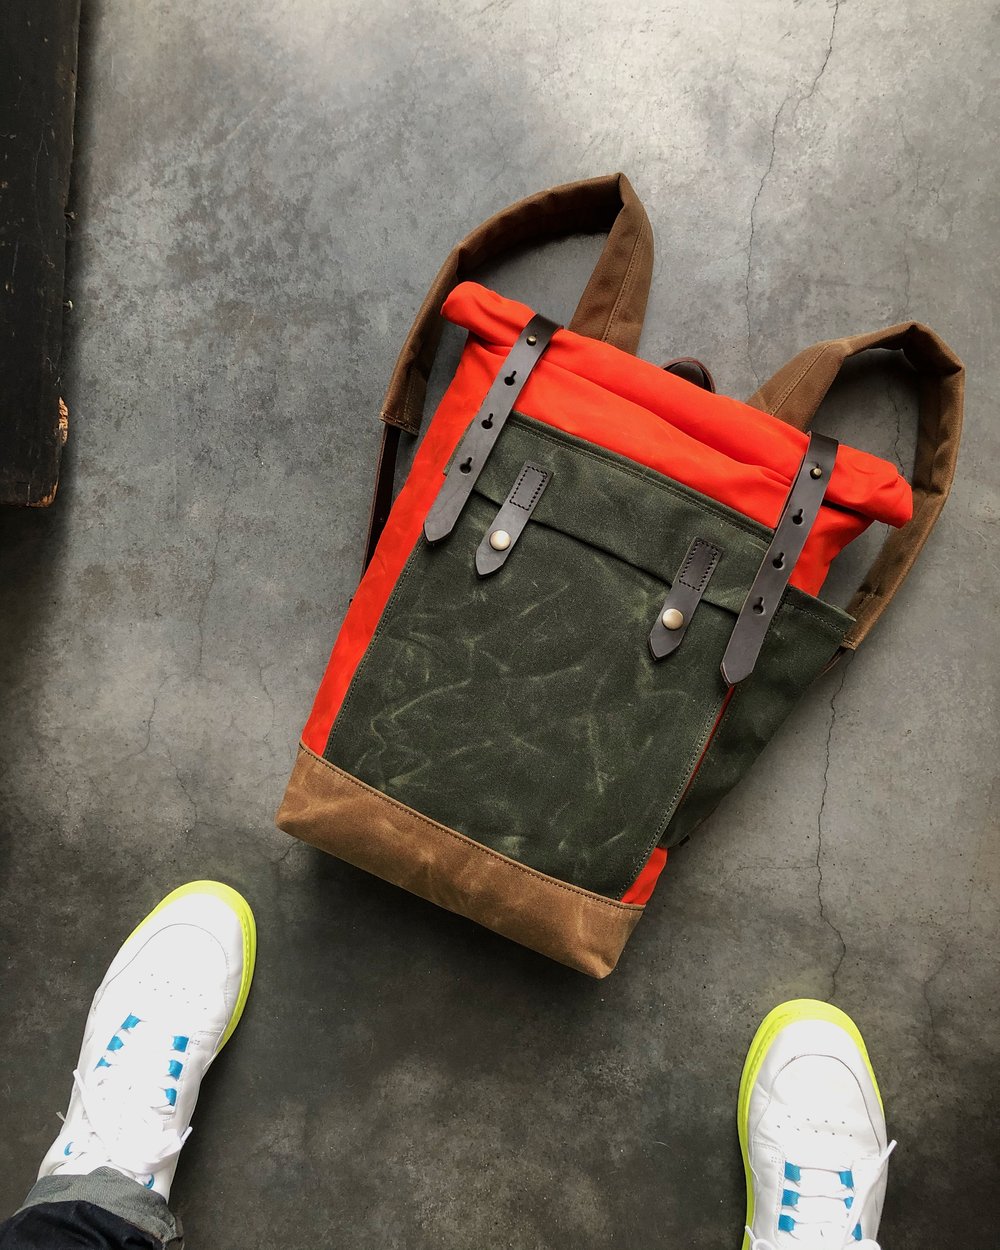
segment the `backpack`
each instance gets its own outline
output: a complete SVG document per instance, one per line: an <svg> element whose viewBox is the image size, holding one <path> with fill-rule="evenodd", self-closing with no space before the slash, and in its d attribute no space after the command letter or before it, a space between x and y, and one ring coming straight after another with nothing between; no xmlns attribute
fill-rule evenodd
<svg viewBox="0 0 1000 1250"><path fill-rule="evenodd" d="M686 838L742 776L815 677L865 639L903 581L940 514L953 477L962 421L963 365L935 333L917 322L819 344L801 352L745 403L714 393L707 370L680 362L666 370L636 357L654 259L647 213L623 174L556 187L506 208L467 236L449 256L421 307L391 376L362 580L347 612L305 730L277 822L288 833L584 973L601 978L613 969L675 844ZM919 377L922 407L912 488L889 462L808 428L845 359L873 348L900 349ZM567 328L466 278L476 268L526 244L599 229L609 235L602 255ZM461 361L393 503L393 475L400 434L417 435L443 317L469 332ZM846 612L819 597L831 560L874 521L889 525L890 535Z"/></svg>

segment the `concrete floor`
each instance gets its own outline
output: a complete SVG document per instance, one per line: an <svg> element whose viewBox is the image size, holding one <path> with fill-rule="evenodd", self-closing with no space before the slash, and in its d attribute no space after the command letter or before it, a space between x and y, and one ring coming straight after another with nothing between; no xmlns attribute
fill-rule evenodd
<svg viewBox="0 0 1000 1250"><path fill-rule="evenodd" d="M190 877L218 876L246 891L262 929L257 985L239 1035L208 1081L174 1190L193 1250L268 1247L736 1247L743 1219L743 1182L733 1121L740 1063L760 1015L790 995L827 996L855 1015L870 1043L898 1146L882 1233L886 1247L996 1246L1000 1185L998 974L997 522L1000 511L996 273L997 14L988 0L626 3L357 0L177 0L157 6L107 0L87 6L82 57L66 384L73 428L59 503L50 513L0 517L1 938L3 959L0 1199L15 1207L58 1125L89 997L117 943L164 892ZM816 686L748 779L673 862L617 973L592 983L289 840L272 825L299 731L355 580L378 431L376 413L394 353L440 259L469 226L509 201L554 182L623 167L650 208L660 257L642 354L703 356L726 391L740 396L810 341L917 317L932 322L969 364L967 435L953 497L909 584L866 648ZM907 380L855 369L833 397L824 428L906 463L914 442ZM597 248L588 239L504 267L499 286L555 316L568 316ZM855 552L834 583L844 601L864 562Z"/></svg>

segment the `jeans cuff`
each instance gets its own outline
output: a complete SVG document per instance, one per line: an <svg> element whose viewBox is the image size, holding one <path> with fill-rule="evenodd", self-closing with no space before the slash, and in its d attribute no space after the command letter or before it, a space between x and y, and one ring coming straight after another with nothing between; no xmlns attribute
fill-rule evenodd
<svg viewBox="0 0 1000 1250"><path fill-rule="evenodd" d="M44 1203L67 1201L84 1201L105 1209L160 1241L166 1250L182 1250L183 1232L179 1221L173 1214L162 1196L112 1168L103 1167L86 1174L49 1176L38 1179L20 1210Z"/></svg>

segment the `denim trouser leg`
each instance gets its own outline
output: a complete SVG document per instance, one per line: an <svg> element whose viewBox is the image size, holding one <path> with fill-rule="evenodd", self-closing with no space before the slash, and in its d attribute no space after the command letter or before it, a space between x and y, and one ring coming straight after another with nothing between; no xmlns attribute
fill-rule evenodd
<svg viewBox="0 0 1000 1250"><path fill-rule="evenodd" d="M181 1226L169 1209L164 1198L111 1168L102 1168L85 1175L66 1175L46 1177L37 1182L20 1210L0 1226L0 1250L109 1250L182 1250L183 1238Z"/></svg>

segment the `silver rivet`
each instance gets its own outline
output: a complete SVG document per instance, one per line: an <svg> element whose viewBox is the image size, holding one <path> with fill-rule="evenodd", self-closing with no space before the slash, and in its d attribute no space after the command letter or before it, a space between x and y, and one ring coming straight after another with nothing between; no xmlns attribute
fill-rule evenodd
<svg viewBox="0 0 1000 1250"><path fill-rule="evenodd" d="M815 466L811 469L810 474L813 479L818 479L823 476L823 472L822 468L818 466Z"/></svg>
<svg viewBox="0 0 1000 1250"><path fill-rule="evenodd" d="M526 341L527 344L533 346L537 343L537 335L533 334L527 336Z"/></svg>
<svg viewBox="0 0 1000 1250"><path fill-rule="evenodd" d="M491 533L489 537L490 546L497 551L503 551L509 548L511 541L511 536L506 530L498 530Z"/></svg>
<svg viewBox="0 0 1000 1250"><path fill-rule="evenodd" d="M676 630L682 627L685 623L685 619L683 613L679 610L675 608L668 608L662 614L661 621L664 627L669 630Z"/></svg>

